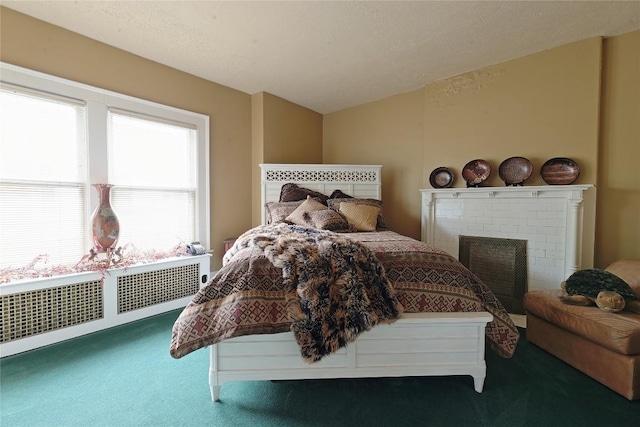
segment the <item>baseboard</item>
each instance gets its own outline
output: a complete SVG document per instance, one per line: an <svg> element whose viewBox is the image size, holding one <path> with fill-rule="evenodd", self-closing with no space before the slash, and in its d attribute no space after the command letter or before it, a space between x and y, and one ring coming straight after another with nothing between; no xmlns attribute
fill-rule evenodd
<svg viewBox="0 0 640 427"><path fill-rule="evenodd" d="M516 325L518 327L522 328L526 328L526 315L518 314L509 314L512 320Z"/></svg>

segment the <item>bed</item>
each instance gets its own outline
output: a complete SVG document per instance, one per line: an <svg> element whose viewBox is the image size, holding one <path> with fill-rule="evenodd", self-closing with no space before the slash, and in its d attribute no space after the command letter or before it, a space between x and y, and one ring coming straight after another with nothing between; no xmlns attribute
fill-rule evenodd
<svg viewBox="0 0 640 427"><path fill-rule="evenodd" d="M209 382L212 399L218 402L222 384L229 381L452 375L471 375L476 392L482 392L486 374L485 343L502 357L512 357L520 334L507 312L489 289L450 254L385 228L381 197L381 165L307 165L261 164L262 225L248 231L238 238L224 257L223 266L199 292L174 323L170 352L175 359L208 346L210 354Z"/></svg>

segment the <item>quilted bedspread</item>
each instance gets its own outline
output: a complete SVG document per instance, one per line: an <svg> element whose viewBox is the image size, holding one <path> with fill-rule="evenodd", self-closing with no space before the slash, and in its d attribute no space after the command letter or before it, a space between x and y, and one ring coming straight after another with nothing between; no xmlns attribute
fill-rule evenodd
<svg viewBox="0 0 640 427"><path fill-rule="evenodd" d="M301 349L301 356L308 361L315 361L341 347L378 323L392 321L402 312L470 312L487 311L494 317L485 330L489 347L503 357L512 357L520 334L505 309L488 287L451 255L416 240L391 231L339 234L283 224L253 228L235 241L234 247L225 255L224 265L194 297L177 319L173 328L170 353L176 359L196 350L236 336L292 331Z"/></svg>

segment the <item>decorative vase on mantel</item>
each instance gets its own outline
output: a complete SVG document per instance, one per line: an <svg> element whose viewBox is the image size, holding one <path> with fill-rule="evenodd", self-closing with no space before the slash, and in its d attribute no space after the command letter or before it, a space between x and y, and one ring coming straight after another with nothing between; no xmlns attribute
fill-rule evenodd
<svg viewBox="0 0 640 427"><path fill-rule="evenodd" d="M115 212L111 207L110 194L113 185L109 184L93 184L97 191L99 198L98 205L93 213L91 218L93 242L94 246L93 250L98 253L111 252L115 249L119 236L119 221Z"/></svg>

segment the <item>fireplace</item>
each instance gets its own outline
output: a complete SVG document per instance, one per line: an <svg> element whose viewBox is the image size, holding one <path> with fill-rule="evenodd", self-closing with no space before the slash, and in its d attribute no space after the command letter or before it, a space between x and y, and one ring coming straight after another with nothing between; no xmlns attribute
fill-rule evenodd
<svg viewBox="0 0 640 427"><path fill-rule="evenodd" d="M524 314L523 303L523 297L527 290L527 261L526 252L527 240L469 236L461 235L459 239L459 261L468 268L484 283L490 288L509 313L516 314Z"/></svg>
<svg viewBox="0 0 640 427"><path fill-rule="evenodd" d="M460 236L473 236L522 240L526 241L527 290L556 289L576 270L593 267L595 231L595 187L591 185L546 185L538 186L460 188L430 189L420 190L422 194L422 240L455 256L460 254Z"/></svg>

